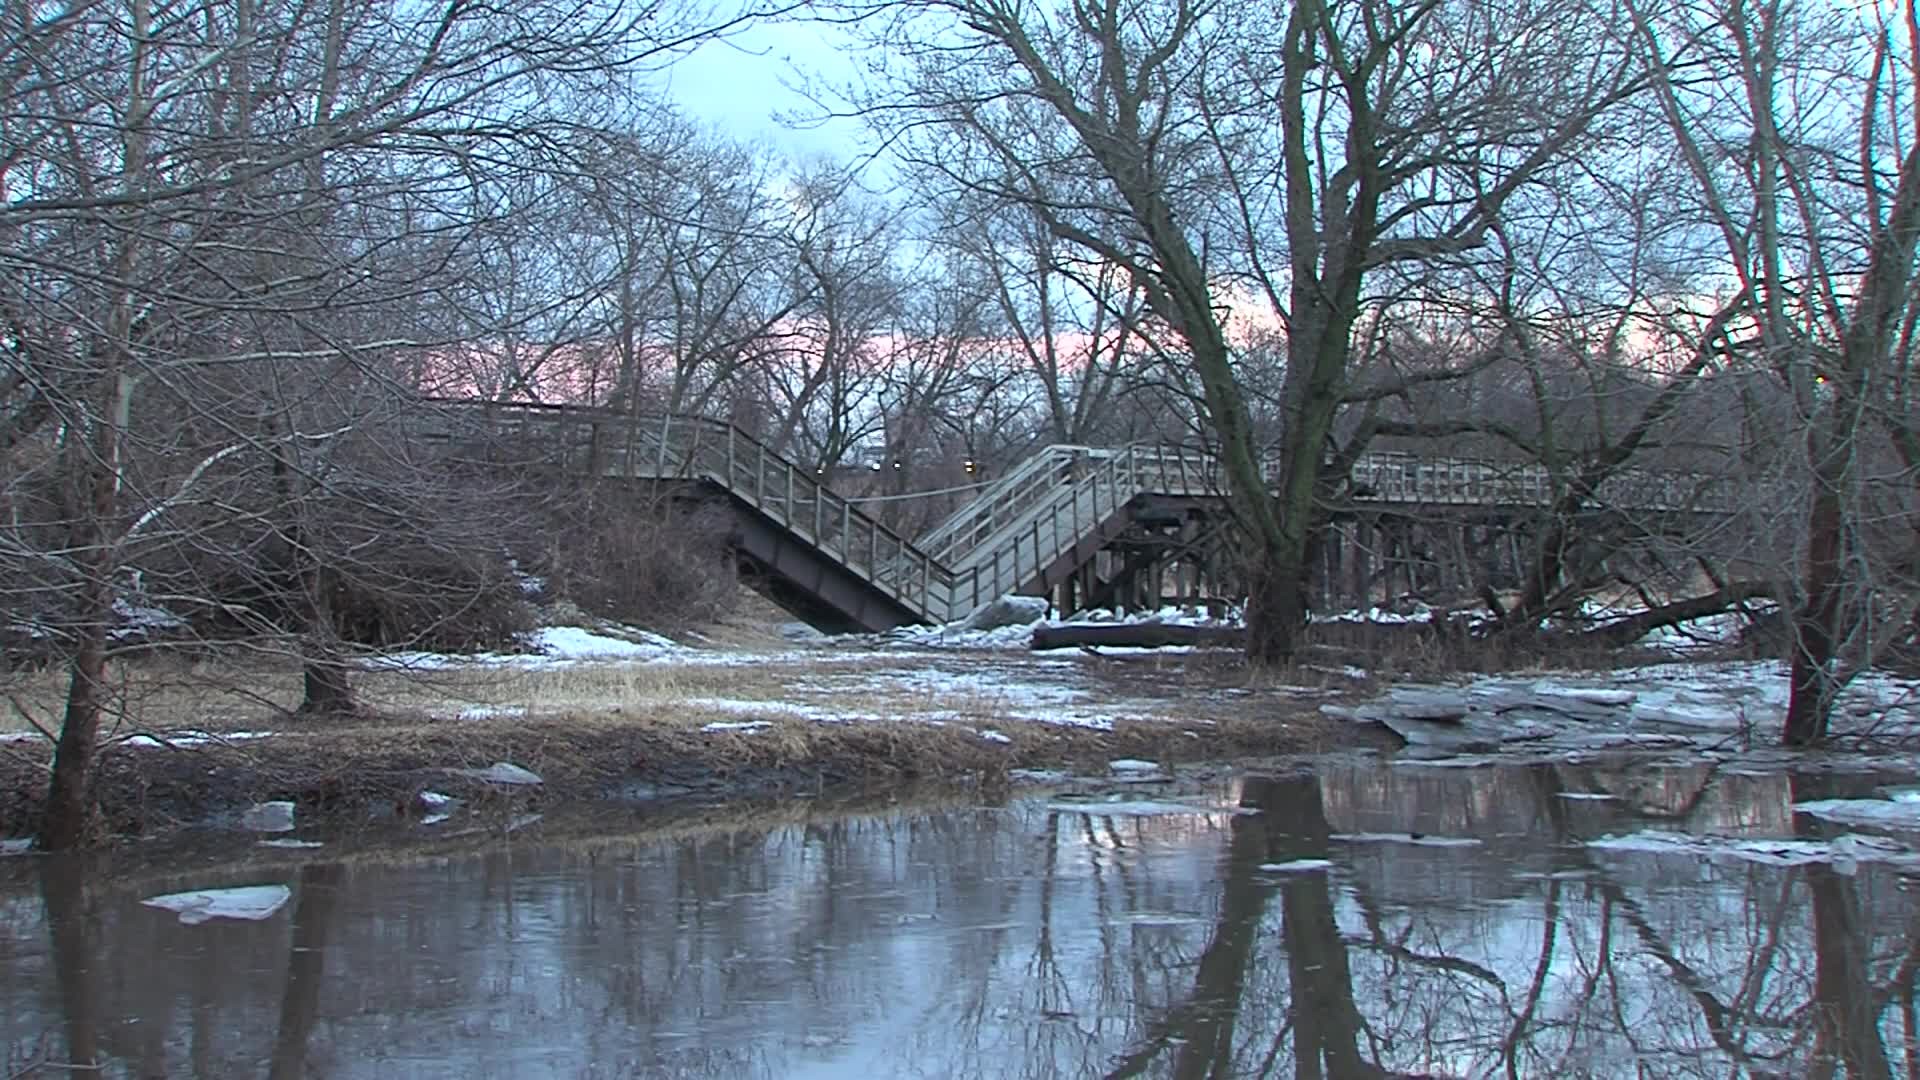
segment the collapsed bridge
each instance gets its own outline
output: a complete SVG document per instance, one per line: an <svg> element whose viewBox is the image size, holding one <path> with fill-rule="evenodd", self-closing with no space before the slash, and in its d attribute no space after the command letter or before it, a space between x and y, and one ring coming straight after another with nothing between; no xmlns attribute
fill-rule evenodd
<svg viewBox="0 0 1920 1080"><path fill-rule="evenodd" d="M1217 460L1205 451L1161 444L1047 447L981 489L975 498L917 539L898 534L799 465L731 423L678 414L628 415L591 407L444 401L419 433L450 444L465 461L559 469L565 474L678 484L726 502L734 516L733 544L773 599L820 629L880 631L911 623L948 623L1003 595L1061 593L1098 605L1174 560L1188 560L1219 540L1226 480ZM1469 517L1539 511L1557 494L1546 469L1473 459L1434 458L1389 451L1360 454L1350 470L1339 532L1353 548L1392 547L1394 534L1384 523L1466 511ZM1725 512L1710 487L1693 475L1629 469L1602 486L1598 499L1616 510L1667 516ZM1326 546L1333 575L1352 572L1355 552Z"/></svg>

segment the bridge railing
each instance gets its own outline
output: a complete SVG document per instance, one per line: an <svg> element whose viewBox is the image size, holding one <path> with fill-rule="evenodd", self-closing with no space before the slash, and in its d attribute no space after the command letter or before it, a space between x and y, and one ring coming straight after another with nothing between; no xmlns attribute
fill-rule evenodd
<svg viewBox="0 0 1920 1080"><path fill-rule="evenodd" d="M1540 464L1464 458L1437 458L1400 451L1372 451L1359 456L1350 472L1350 491L1355 502L1438 505L1549 506L1561 492L1550 471ZM1619 469L1599 485L1596 500L1612 508L1656 512L1699 511L1722 512L1731 508L1730 498L1703 474L1640 468ZM1269 476L1275 475L1277 462L1269 462Z"/></svg>
<svg viewBox="0 0 1920 1080"><path fill-rule="evenodd" d="M947 609L956 617L977 604L1010 593L1051 583L1048 576L1080 543L1108 525L1128 502L1142 493L1211 494L1218 492L1222 480L1216 463L1204 453L1175 446L1140 444L1116 449L1060 448L1043 474L1051 478L1051 487L1034 487L968 519L970 545L963 548L950 541L952 574Z"/></svg>
<svg viewBox="0 0 1920 1080"><path fill-rule="evenodd" d="M1044 585L1066 556L1109 524L1127 503L1142 493L1213 497L1227 488L1217 459L1201 449L1143 443L1119 448L1049 447L982 491L982 495L916 542L888 528L827 487L817 473L800 467L729 422L680 415L626 414L592 408L464 401L440 403L448 416L479 426L493 443L539 448L547 457L603 475L713 481L923 619L946 622L1005 594ZM1542 506L1556 494L1546 468L1478 459L1434 459L1392 450L1361 455L1350 474L1356 502ZM1711 510L1716 502L1697 476L1626 469L1601 486L1600 498L1630 509Z"/></svg>
<svg viewBox="0 0 1920 1080"><path fill-rule="evenodd" d="M815 472L802 468L729 422L672 414L624 414L580 407L443 401L455 414L482 425L488 438L520 440L542 446L572 465L584 465L597 475L711 481L825 553L850 572L925 618L936 615L929 605L936 589L944 593L948 571L908 539L870 517L851 501L829 489Z"/></svg>

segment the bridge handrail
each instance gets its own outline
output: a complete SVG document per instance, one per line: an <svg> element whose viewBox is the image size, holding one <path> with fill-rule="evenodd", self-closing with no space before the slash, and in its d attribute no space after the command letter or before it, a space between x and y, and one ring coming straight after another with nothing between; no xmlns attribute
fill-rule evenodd
<svg viewBox="0 0 1920 1080"><path fill-rule="evenodd" d="M434 403L457 414L480 415L495 438L504 424L558 432L563 454L573 446L572 432L583 432L596 470L614 462L628 475L710 480L834 559L848 571L924 619L945 622L1001 595L1045 581L1051 568L1140 493L1219 496L1227 488L1218 458L1204 449L1174 444L1143 443L1111 448L1059 444L1039 451L916 541L892 530L825 485L815 472L801 468L731 422L701 416L526 402L438 399ZM1485 458L1437 458L1384 449L1361 454L1349 473L1349 497L1360 503L1547 505L1558 494L1551 473L1542 465ZM1701 509L1704 476L1637 468L1621 470L1602 483L1598 496L1605 501L1626 489L1653 493L1639 498L1645 509Z"/></svg>
<svg viewBox="0 0 1920 1080"><path fill-rule="evenodd" d="M1396 502L1465 505L1550 505L1560 492L1552 473L1544 464L1485 458L1434 457L1403 451L1386 450L1363 452L1348 473L1351 496L1355 502ZM1707 474L1629 466L1615 471L1602 482L1595 496L1628 510L1725 510L1731 504L1726 496L1709 491ZM1620 489L1632 487L1654 494L1622 495ZM1278 463L1270 461L1266 470L1270 477Z"/></svg>
<svg viewBox="0 0 1920 1080"><path fill-rule="evenodd" d="M597 431L610 427L628 436L625 446L595 445L600 453L620 453L629 472L661 478L713 479L739 498L836 557L842 566L916 612L925 615L935 580L950 576L949 571L907 538L874 519L847 498L832 491L813 472L801 468L730 422L685 414L620 412L609 409L536 403L441 400L435 404L482 416L490 427L505 421L532 422L561 431ZM639 460L635 450L653 457L650 462Z"/></svg>

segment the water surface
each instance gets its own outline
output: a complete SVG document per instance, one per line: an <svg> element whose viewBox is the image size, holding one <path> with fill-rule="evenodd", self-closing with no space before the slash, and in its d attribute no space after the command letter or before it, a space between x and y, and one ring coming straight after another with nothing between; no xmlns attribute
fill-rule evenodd
<svg viewBox="0 0 1920 1080"><path fill-rule="evenodd" d="M37 1061L100 1060L104 1076L436 1077L1773 1076L1913 1074L1920 928L1906 875L1920 866L1870 844L1859 859L1818 854L1842 829L1791 812L1794 801L1873 791L1890 777L1801 778L1712 766L1438 768L1351 761L1242 780L1188 800L1189 812L1136 815L1050 798L839 817L663 840L556 841L530 826L480 852L430 860L315 862L291 869L192 875L120 889L108 871L38 858L0 863L0 1039L8 1076ZM188 924L138 901L170 889L288 884L293 899L270 919ZM1799 849L1732 843L1660 851L1591 843L1652 830L1728 839L1798 838ZM1132 803L1182 798L1141 784L1124 792Z"/></svg>

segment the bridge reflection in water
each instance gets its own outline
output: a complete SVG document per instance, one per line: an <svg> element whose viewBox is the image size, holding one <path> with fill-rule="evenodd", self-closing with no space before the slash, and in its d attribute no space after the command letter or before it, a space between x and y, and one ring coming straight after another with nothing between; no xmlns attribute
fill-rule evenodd
<svg viewBox="0 0 1920 1080"><path fill-rule="evenodd" d="M702 486L737 509L736 547L764 573L775 598L821 628L881 630L914 622L948 623L1003 595L1067 590L1084 602L1102 603L1144 578L1154 578L1169 562L1203 563L1218 545L1225 480L1216 460L1204 451L1168 445L1048 446L985 486L971 500L917 539L898 534L805 469L730 423L678 415L623 415L589 408L446 401L416 423L416 434L448 445L473 462ZM1535 465L1381 452L1361 455L1351 466L1342 499L1350 542L1329 545L1330 578L1369 577L1373 562L1342 566L1342 554L1412 542L1395 538L1417 519L1456 520L1462 536L1493 521L1536 513L1561 496L1546 469ZM1631 516L1641 533L1729 511L1727 493L1700 475L1629 468L1607 479L1589 499L1593 512Z"/></svg>
<svg viewBox="0 0 1920 1080"><path fill-rule="evenodd" d="M1813 782L1692 767L1444 769L1326 763L1315 773L1248 778L1216 792L1209 812L1137 818L1033 798L994 808L957 804L852 816L796 810L778 827L541 843L538 826L479 853L153 880L134 888L65 871L72 864L7 860L0 870L1 1039L13 1062L93 1056L110 1076L808 1077L881 1076L1886 1076L1913 1073L1918 912L1902 878L1883 864L1797 866L1589 847L1587 840L1649 828L1751 837L1792 834L1790 807ZM186 926L136 902L146 893L267 880L293 885L295 902L273 921ZM1321 872L1266 869L1308 858L1332 863Z"/></svg>

